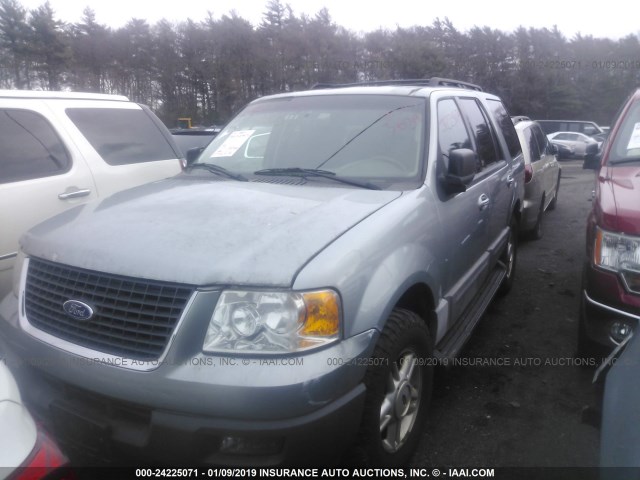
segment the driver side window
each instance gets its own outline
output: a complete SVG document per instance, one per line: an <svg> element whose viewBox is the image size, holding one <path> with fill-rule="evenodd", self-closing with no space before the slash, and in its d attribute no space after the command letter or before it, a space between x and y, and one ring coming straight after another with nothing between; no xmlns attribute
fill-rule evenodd
<svg viewBox="0 0 640 480"><path fill-rule="evenodd" d="M470 138L460 111L453 99L445 99L438 102L438 138L440 149L447 161L451 150L465 148L472 149Z"/></svg>

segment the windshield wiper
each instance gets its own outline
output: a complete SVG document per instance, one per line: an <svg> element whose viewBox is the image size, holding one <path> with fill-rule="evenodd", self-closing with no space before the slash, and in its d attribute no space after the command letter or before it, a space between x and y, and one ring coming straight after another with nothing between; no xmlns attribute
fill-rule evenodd
<svg viewBox="0 0 640 480"><path fill-rule="evenodd" d="M371 183L348 179L336 176L335 172L319 169L312 169L296 167L292 167L290 168L274 168L259 170L254 172L255 175L282 176L295 176L304 178L309 177L320 177L329 179L338 182L354 186L375 190L382 190L379 186Z"/></svg>
<svg viewBox="0 0 640 480"><path fill-rule="evenodd" d="M248 179L239 173L235 173L230 171L225 168L215 164L207 163L194 163L187 166L186 171L197 168L204 169L210 172L218 175L223 176L240 181L248 181Z"/></svg>

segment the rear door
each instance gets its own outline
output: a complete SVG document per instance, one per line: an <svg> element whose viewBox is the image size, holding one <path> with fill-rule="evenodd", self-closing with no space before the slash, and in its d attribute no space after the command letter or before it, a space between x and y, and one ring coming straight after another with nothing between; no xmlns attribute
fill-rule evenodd
<svg viewBox="0 0 640 480"><path fill-rule="evenodd" d="M60 122L74 137L94 175L100 198L122 190L175 175L181 172L180 158L182 155L168 131L155 115L146 108L132 102L81 101L72 105L62 102L52 102L52 106Z"/></svg>
<svg viewBox="0 0 640 480"><path fill-rule="evenodd" d="M543 184L544 192L546 192L545 203L548 204L554 196L557 185L559 170L559 166L555 155L551 151L551 147L550 143L540 127L534 123L531 127L531 132L536 141L539 150L537 163L534 167L534 171L540 170L543 177Z"/></svg>

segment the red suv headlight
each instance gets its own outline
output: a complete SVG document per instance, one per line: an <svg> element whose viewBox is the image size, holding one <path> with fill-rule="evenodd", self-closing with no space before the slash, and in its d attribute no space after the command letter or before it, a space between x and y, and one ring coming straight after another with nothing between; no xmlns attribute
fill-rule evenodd
<svg viewBox="0 0 640 480"><path fill-rule="evenodd" d="M631 292L640 294L640 237L636 237L604 231L597 227L596 232L593 259L594 266L619 273L621 275L628 290Z"/></svg>

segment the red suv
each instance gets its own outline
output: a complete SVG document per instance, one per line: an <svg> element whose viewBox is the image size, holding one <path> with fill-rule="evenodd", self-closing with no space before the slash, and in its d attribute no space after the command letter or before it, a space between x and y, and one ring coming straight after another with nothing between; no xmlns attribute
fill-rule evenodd
<svg viewBox="0 0 640 480"><path fill-rule="evenodd" d="M595 167L598 171L596 180L593 207L588 219L587 232L587 258L584 269L578 339L578 354L582 356L595 357L609 350L623 340L640 320L640 87L625 102L614 123L608 140L603 147L600 160Z"/></svg>

